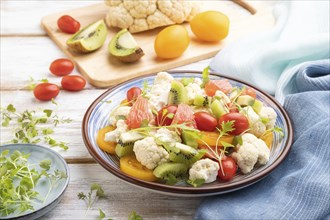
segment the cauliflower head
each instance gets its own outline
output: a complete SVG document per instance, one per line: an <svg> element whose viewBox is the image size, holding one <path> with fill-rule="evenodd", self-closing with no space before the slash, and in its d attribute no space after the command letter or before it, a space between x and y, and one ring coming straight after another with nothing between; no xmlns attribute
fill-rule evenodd
<svg viewBox="0 0 330 220"><path fill-rule="evenodd" d="M153 169L159 165L169 161L169 155L167 151L162 147L157 145L153 137L147 137L134 143L133 150L135 152L136 158L141 164L145 166L149 169Z"/></svg>
<svg viewBox="0 0 330 220"><path fill-rule="evenodd" d="M259 113L259 115L262 119L266 119L267 123L265 123L267 129L272 129L275 125L276 120L277 116L277 115L274 109L270 107L262 107Z"/></svg>
<svg viewBox="0 0 330 220"><path fill-rule="evenodd" d="M129 106L122 106L120 107L115 109L110 116L109 121L109 122L111 125L115 125L117 122L117 121L116 117L119 116L125 116L125 117L129 114L131 107Z"/></svg>
<svg viewBox="0 0 330 220"><path fill-rule="evenodd" d="M236 150L232 155L233 158L237 163L241 170L244 174L248 173L253 169L255 164L258 163L262 165L266 164L269 160L270 155L270 151L269 149L263 140L259 139L254 135L249 133L247 133L242 135L243 144L241 145L237 145Z"/></svg>
<svg viewBox="0 0 330 220"><path fill-rule="evenodd" d="M193 180L200 179L204 179L205 181L205 183L210 183L216 180L218 174L219 168L220 168L218 163L212 160L207 158L208 159L203 159L199 160L193 164L189 171L189 179L193 181Z"/></svg>
<svg viewBox="0 0 330 220"><path fill-rule="evenodd" d="M105 0L105 4L109 6L109 10L106 16L106 22L109 27L127 28L131 33L141 32L163 26L182 23L186 21L190 21L200 10L200 8L197 2L185 0L114 0Z"/></svg>

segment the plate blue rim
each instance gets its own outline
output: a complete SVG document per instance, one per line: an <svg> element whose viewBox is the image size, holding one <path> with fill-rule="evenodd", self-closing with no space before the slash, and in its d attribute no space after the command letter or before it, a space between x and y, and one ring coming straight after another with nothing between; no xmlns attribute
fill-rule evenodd
<svg viewBox="0 0 330 220"><path fill-rule="evenodd" d="M53 210L52 208L53 208L59 203L63 196L69 184L70 178L70 173L68 165L64 159L60 154L55 151L48 148L40 145L30 144L8 144L4 145L1 145L0 148L1 151L12 147L21 148L20 150L24 150L24 148L29 147L30 149L33 148L38 148L42 150L42 151L46 151L56 157L62 164L64 166L67 177L63 186L58 196L47 204L46 204L35 210L31 212L25 214L23 213L13 217L0 217L0 219L11 219L15 220L22 219L26 220L29 219L35 219L39 218L49 212Z"/></svg>

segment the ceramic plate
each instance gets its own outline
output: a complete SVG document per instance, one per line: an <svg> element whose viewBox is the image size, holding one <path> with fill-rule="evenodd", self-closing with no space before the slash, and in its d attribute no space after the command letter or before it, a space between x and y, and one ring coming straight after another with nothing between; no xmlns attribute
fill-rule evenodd
<svg viewBox="0 0 330 220"><path fill-rule="evenodd" d="M48 159L52 161L51 167L49 172L53 173L53 171L57 169L66 173L68 177L59 181L57 186L53 188L46 200L43 204L34 205L34 210L29 210L25 212L21 213L13 213L5 217L0 217L0 219L22 219L27 220L32 219L36 219L42 216L48 212L54 209L59 202L63 195L68 185L69 181L69 170L68 166L62 156L56 152L48 148L37 145L27 144L13 144L9 145L0 146L0 153L7 149L10 149L10 154L17 150L26 154L30 154L28 160L30 164L39 164L40 161L44 159ZM47 195L49 187L49 183L47 179L41 178L38 183L35 189L43 198ZM34 168L38 169L39 165Z"/></svg>
<svg viewBox="0 0 330 220"><path fill-rule="evenodd" d="M84 117L82 131L85 144L88 150L94 159L107 170L121 179L136 186L162 193L180 196L201 196L221 194L240 189L250 185L258 181L267 175L279 165L287 155L290 149L292 142L292 127L289 119L285 111L281 106L274 98L262 91L256 88L257 98L262 101L264 105L272 107L278 115L276 125L282 128L285 136L282 138L275 133L269 162L265 166L256 167L253 171L246 175L239 174L235 176L233 180L229 182L223 182L217 181L195 188L182 182L173 186L157 182L148 182L127 175L119 170L119 159L117 156L108 154L104 152L97 146L96 141L97 131L102 128L108 125L108 121L110 113L126 96L126 91L130 88L134 86L142 88L146 80L150 86L153 82L156 74L147 76L136 78L125 82L111 88L95 100L88 109ZM170 72L174 78L191 77L197 77L201 78L201 72L183 71ZM245 85L255 88L254 87L242 81L225 77L221 78L226 78L235 86L241 87ZM211 74L210 79L220 79L218 75ZM105 101L111 101L110 104Z"/></svg>

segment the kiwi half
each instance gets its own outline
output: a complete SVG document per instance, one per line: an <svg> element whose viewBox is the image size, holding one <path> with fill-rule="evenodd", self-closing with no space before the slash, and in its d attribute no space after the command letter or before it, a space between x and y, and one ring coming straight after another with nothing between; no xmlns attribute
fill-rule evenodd
<svg viewBox="0 0 330 220"><path fill-rule="evenodd" d="M107 28L103 20L99 20L89 25L78 32L68 39L66 43L69 48L76 52L83 53L88 53L96 50L100 48L104 43L106 39L107 33Z"/></svg>
<svg viewBox="0 0 330 220"><path fill-rule="evenodd" d="M153 174L158 178L167 181L175 177L175 179L177 179L184 178L187 174L188 168L189 168L186 164L180 163L174 163L168 162L170 163L164 163L158 166L154 169Z"/></svg>
<svg viewBox="0 0 330 220"><path fill-rule="evenodd" d="M133 37L127 29L123 29L117 33L111 40L109 44L108 49L111 55L124 62L134 62L140 59L144 54L143 50L139 47L137 43Z"/></svg>
<svg viewBox="0 0 330 220"><path fill-rule="evenodd" d="M169 159L174 162L179 163L183 163L189 165L193 164L195 162L200 159L205 155L206 151L207 150L197 150L194 148L184 144L178 143L176 143L175 147L174 147L167 149L166 149L169 153Z"/></svg>
<svg viewBox="0 0 330 220"><path fill-rule="evenodd" d="M211 100L211 97L205 96L198 94L197 94L194 99L193 105L194 104L195 106L204 107L205 107L209 105Z"/></svg>
<svg viewBox="0 0 330 220"><path fill-rule="evenodd" d="M169 94L168 100L168 104L176 105L182 103L187 103L187 94L186 89L182 83L176 80L173 80L171 84L171 88Z"/></svg>

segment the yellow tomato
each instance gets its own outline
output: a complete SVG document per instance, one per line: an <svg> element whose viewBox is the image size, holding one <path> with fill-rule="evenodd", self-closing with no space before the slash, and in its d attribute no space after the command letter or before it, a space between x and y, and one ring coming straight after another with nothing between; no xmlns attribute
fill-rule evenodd
<svg viewBox="0 0 330 220"><path fill-rule="evenodd" d="M156 53L158 57L162 58L167 59L175 58L181 56L183 53L187 48L189 46L190 40L187 30L183 27L179 25L173 25L163 29L157 36L154 43L154 48Z"/></svg>
<svg viewBox="0 0 330 220"><path fill-rule="evenodd" d="M106 133L111 131L115 129L115 127L111 126L107 126L107 127L100 129L98 132L96 141L98 146L104 151L111 154L114 154L115 152L116 143L114 142L108 142L104 141L104 138Z"/></svg>
<svg viewBox="0 0 330 220"><path fill-rule="evenodd" d="M272 131L268 131L259 138L261 139L265 142L269 149L271 149L273 141L274 136Z"/></svg>
<svg viewBox="0 0 330 220"><path fill-rule="evenodd" d="M156 181L157 179L154 175L152 170L149 169L144 166L138 161L137 160L134 154L132 155L128 155L121 158L120 159L120 167L121 171L131 176L147 181Z"/></svg>
<svg viewBox="0 0 330 220"><path fill-rule="evenodd" d="M220 12L214 11L206 11L196 15L190 22L190 26L193 33L200 39L204 41L212 42L216 42L223 39L228 35L229 27L229 18L224 14Z"/></svg>
<svg viewBox="0 0 330 220"><path fill-rule="evenodd" d="M201 131L201 139L197 140L198 145L201 146L205 145L204 141L205 142L210 146L216 146L217 144L217 140L219 136L219 133L217 132L211 132ZM222 136L218 142L218 146L222 146L221 142L219 141L223 141L232 144L234 137L235 136Z"/></svg>

